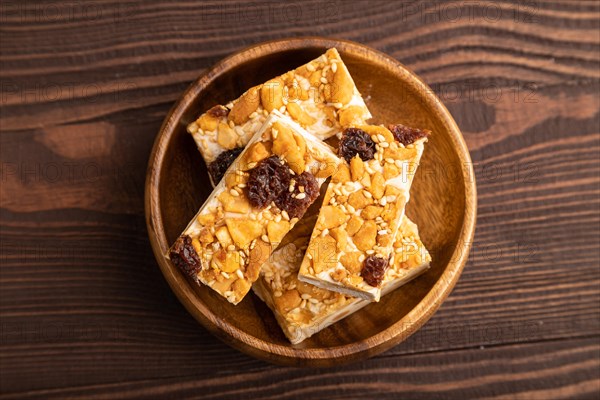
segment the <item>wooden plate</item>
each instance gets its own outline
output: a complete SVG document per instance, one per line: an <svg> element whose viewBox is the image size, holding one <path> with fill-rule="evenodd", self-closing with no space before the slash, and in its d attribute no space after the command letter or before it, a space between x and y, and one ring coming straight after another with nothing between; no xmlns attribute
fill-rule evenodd
<svg viewBox="0 0 600 400"><path fill-rule="evenodd" d="M329 366L373 356L401 342L423 325L439 307L455 285L466 261L473 237L476 212L476 189L469 153L461 134L450 114L428 86L395 59L365 46L352 42L321 38L298 38L270 42L251 47L225 59L206 72L192 84L170 111L156 139L149 162L146 185L146 221L153 250L161 270L174 292L190 313L211 332L230 345L251 355L271 362L299 366ZM240 95L249 88L316 58L329 47L336 47L342 56L377 123L402 123L433 130L412 188L407 213L419 226L422 239L432 254L433 260L431 270L412 282L298 345L292 345L287 341L269 309L254 295L250 293L238 306L233 306L206 287L200 287L190 281L163 256L211 191L205 165L185 127L201 113L216 104L224 104Z"/></svg>

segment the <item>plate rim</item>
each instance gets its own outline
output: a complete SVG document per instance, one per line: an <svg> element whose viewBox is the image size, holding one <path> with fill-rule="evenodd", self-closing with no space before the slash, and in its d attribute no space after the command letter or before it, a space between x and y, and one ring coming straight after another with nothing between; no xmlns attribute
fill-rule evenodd
<svg viewBox="0 0 600 400"><path fill-rule="evenodd" d="M332 366L373 356L387 350L405 340L423 326L439 308L454 288L466 263L474 237L477 209L477 197L475 177L469 151L459 128L448 110L427 84L411 70L392 57L368 46L348 40L310 36L267 41L244 48L214 64L193 81L170 109L155 139L148 162L145 185L145 217L148 234L154 255L161 271L171 289L190 314L215 336L229 345L247 354L272 363L299 366ZM165 152L187 105L214 80L240 63L282 51L298 50L307 47L335 47L342 53L349 53L369 60L391 71L396 75L401 74L414 89L428 93L423 98L426 104L432 108L449 133L460 160L467 168L461 168L465 185L465 213L458 241L464 241L464 246L457 245L443 273L422 300L403 317L379 333L358 342L327 348L306 348L286 346L268 342L251 335L233 326L217 316L201 301L197 299L189 281L163 258L169 247L164 230L155 227L163 227L158 186Z"/></svg>

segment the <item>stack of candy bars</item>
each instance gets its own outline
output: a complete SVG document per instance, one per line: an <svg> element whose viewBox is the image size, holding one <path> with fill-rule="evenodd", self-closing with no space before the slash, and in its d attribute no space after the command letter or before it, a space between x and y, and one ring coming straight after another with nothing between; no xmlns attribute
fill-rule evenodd
<svg viewBox="0 0 600 400"><path fill-rule="evenodd" d="M304 65L250 89L229 104L214 106L189 125L187 130L193 137L206 163L214 190L165 256L196 282L208 286L231 303L238 304L251 289L271 308L284 333L292 343L296 344L401 286L429 268L431 258L419 236L417 226L404 215L411 185L430 132L397 124L371 125L366 122L372 117L347 68L336 49L329 49L326 53ZM338 140L336 149L322 141L336 136Z"/></svg>

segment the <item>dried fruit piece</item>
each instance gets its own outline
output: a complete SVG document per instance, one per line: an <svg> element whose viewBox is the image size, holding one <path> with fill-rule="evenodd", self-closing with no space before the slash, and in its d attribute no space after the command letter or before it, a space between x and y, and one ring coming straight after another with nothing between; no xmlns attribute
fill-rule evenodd
<svg viewBox="0 0 600 400"><path fill-rule="evenodd" d="M201 269L201 264L198 255L194 249L192 243L192 239L186 235L178 238L170 251L169 256L172 262L183 271L190 276L194 277Z"/></svg>
<svg viewBox="0 0 600 400"><path fill-rule="evenodd" d="M275 203L278 208L287 212L290 218L301 218L309 207L319 195L319 184L313 175L308 172L303 172L303 173L294 177L295 183L293 191L285 190L275 199ZM299 189L302 188L303 192Z"/></svg>
<svg viewBox="0 0 600 400"><path fill-rule="evenodd" d="M259 162L257 166L250 170L247 186L247 196L252 206L259 208L264 208L278 197L284 190L287 191L290 183L290 174L289 169L279 157L272 156Z"/></svg>
<svg viewBox="0 0 600 400"><path fill-rule="evenodd" d="M227 108L221 105L216 105L207 111L206 114L207 114L215 118L219 118L219 119L228 115L229 111Z"/></svg>
<svg viewBox="0 0 600 400"><path fill-rule="evenodd" d="M223 177L228 168L239 155L243 149L242 147L238 147L221 153L217 158L217 159L208 165L208 171L214 183L218 183Z"/></svg>
<svg viewBox="0 0 600 400"><path fill-rule="evenodd" d="M236 101L231 110L229 114L229 119L235 123L236 125L240 125L244 123L248 120L250 115L257 110L260 104L260 96L259 94L260 86L255 86L247 91Z"/></svg>
<svg viewBox="0 0 600 400"><path fill-rule="evenodd" d="M357 128L347 128L344 132L339 147L339 152L340 156L344 157L349 164L354 155L358 155L364 162L374 158L375 150L375 143L371 138L364 130Z"/></svg>
<svg viewBox="0 0 600 400"><path fill-rule="evenodd" d="M363 267L361 271L361 276L367 284L374 287L378 287L381 283L385 275L388 265L388 260L383 258L371 255L365 259L363 263Z"/></svg>
<svg viewBox="0 0 600 400"><path fill-rule="evenodd" d="M413 143L417 140L421 138L428 137L432 132L428 130L423 130L406 126L401 124L391 124L387 127L392 133L395 139L396 140L406 146Z"/></svg>

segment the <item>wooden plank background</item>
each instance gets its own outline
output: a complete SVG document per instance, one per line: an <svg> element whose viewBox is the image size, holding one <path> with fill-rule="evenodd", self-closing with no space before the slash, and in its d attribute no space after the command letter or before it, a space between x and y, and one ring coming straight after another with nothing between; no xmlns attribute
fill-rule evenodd
<svg viewBox="0 0 600 400"><path fill-rule="evenodd" d="M596 1L371 1L233 2L220 0L198 3L190 1L155 2L75 1L45 3L8 1L0 3L1 77L1 154L0 387L3 398L131 398L135 397L300 398L597 398L600 394L600 164L600 4ZM419 74L440 95L462 129L476 167L479 201L476 239L470 259L455 290L432 320L408 341L374 359L336 369L310 370L274 367L226 347L195 322L170 292L153 259L144 223L143 188L148 155L162 119L183 90L207 67L241 48L265 40L303 35L320 35L356 40L394 56Z"/></svg>

